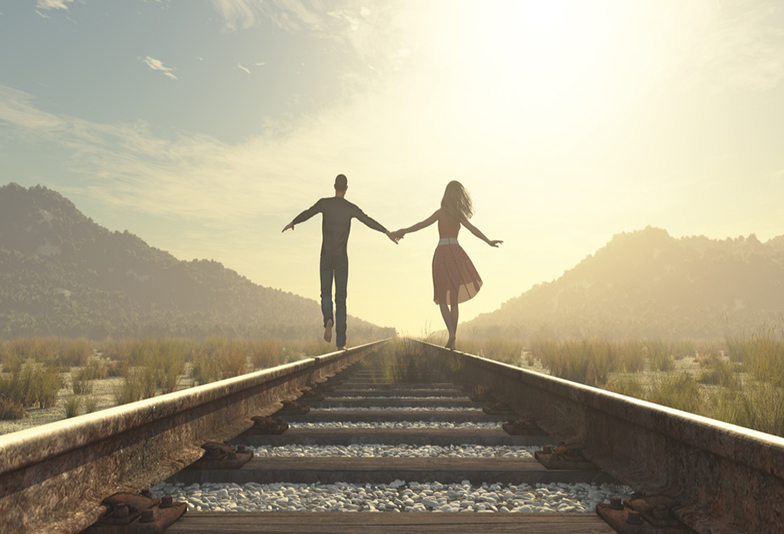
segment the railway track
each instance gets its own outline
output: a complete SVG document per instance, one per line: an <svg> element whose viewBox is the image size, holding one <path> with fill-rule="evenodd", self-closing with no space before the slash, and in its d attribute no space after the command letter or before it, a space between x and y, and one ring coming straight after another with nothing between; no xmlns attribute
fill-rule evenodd
<svg viewBox="0 0 784 534"><path fill-rule="evenodd" d="M407 340L405 354L391 355L379 342L0 437L0 532L79 532L95 523L87 532L159 532L165 522L181 515L186 499L192 508L165 530L170 533L277 532L496 532L704 534L784 532L784 439L695 416L424 343ZM297 399L310 408L307 413L280 415L279 409L306 411L288 403ZM579 512L601 499L596 512ZM588 504L578 502L579 493L590 496ZM202 444L228 442L206 450ZM626 499L608 497L610 489ZM350 510L358 513L332 513L328 510ZM636 493L623 496L625 485Z"/></svg>

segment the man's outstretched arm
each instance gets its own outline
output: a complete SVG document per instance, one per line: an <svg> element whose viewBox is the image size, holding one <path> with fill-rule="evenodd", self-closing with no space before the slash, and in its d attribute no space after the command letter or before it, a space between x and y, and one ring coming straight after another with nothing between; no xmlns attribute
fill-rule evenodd
<svg viewBox="0 0 784 534"><path fill-rule="evenodd" d="M318 202L308 209L304 211L297 216L287 225L283 228L282 233L289 229L293 230L295 225L305 221L309 219L318 213L322 211L321 201Z"/></svg>
<svg viewBox="0 0 784 534"><path fill-rule="evenodd" d="M363 211L359 210L357 214L356 213L356 218L362 222L367 226L372 229L374 229L383 233L391 240L396 244L398 243L398 239L397 239L382 225L370 217L366 215Z"/></svg>

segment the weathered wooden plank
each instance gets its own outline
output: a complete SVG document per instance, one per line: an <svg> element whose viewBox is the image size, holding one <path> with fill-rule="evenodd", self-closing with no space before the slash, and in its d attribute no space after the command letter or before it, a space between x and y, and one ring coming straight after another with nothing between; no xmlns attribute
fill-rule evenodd
<svg viewBox="0 0 784 534"><path fill-rule="evenodd" d="M445 407L475 409L482 409L482 404L473 402L467 397L453 397L441 399L419 397L391 398L376 399L372 398L360 398L342 399L338 397L328 397L321 401L308 401L305 403L316 409L343 407L347 408L354 407L376 407L380 406L389 407L398 407L402 409L413 407Z"/></svg>
<svg viewBox="0 0 784 534"><path fill-rule="evenodd" d="M396 410L340 410L334 411L330 410L312 409L305 415L291 415L281 416L284 421L291 422L376 422L425 421L440 421L457 423L468 422L506 422L511 418L507 415L501 416L487 415L479 409L474 409L442 411L408 410L404 409Z"/></svg>
<svg viewBox="0 0 784 534"><path fill-rule="evenodd" d="M316 429L292 428L279 435L256 435L242 434L233 439L232 443L250 446L269 445L281 446L293 444L308 445L348 445L352 444L421 445L434 445L445 446L461 444L471 444L493 446L533 446L554 445L558 442L547 435L535 436L511 436L499 427L486 429L437 429L421 428L417 429L395 428L380 428L358 429L354 428L332 429Z"/></svg>
<svg viewBox="0 0 784 534"><path fill-rule="evenodd" d="M415 532L425 532L432 534L521 533L532 534L614 534L613 530L597 516L591 513L545 514L449 513L369 513L365 512L343 513L292 513L286 512L240 513L193 512L187 514L167 530L167 534L283 533L290 534L313 534L332 533L353 534Z"/></svg>
<svg viewBox="0 0 784 534"><path fill-rule="evenodd" d="M173 475L168 481L188 484L212 482L244 484L249 482L266 483L284 482L293 483L322 483L326 484L338 482L359 483L390 483L397 479L420 482L459 483L468 479L473 485L484 482L497 483L529 484L561 482L570 483L615 483L614 479L604 472L597 470L581 471L549 470L533 459L501 458L408 458L284 457L280 458L255 458L240 469L230 470L201 470L185 469Z"/></svg>
<svg viewBox="0 0 784 534"><path fill-rule="evenodd" d="M334 392L326 394L327 398L331 398L339 396L383 396L387 395L427 397L464 397L467 395L462 391L454 387L435 388L431 387L411 388L407 388L403 386L396 388L378 388L371 386L364 388L356 388L344 385L342 385Z"/></svg>

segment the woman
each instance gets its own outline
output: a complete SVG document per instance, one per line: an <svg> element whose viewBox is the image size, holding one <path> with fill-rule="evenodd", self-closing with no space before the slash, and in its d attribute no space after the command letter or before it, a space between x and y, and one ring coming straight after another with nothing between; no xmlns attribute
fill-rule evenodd
<svg viewBox="0 0 784 534"><path fill-rule="evenodd" d="M503 241L489 239L468 221L473 214L471 197L459 181L451 181L447 186L441 204L441 208L425 220L405 229L392 233L392 238L398 240L408 233L414 232L429 226L437 221L440 239L434 255L432 264L434 291L434 300L439 306L449 334L446 347L454 351L458 318L458 304L466 301L476 295L482 285L482 280L467 254L458 243L457 238L461 225L466 227L470 232L491 246L496 247Z"/></svg>

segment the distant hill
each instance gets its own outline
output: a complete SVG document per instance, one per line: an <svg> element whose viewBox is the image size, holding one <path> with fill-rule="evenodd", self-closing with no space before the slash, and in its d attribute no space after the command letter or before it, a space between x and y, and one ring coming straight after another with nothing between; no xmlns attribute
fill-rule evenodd
<svg viewBox="0 0 784 534"><path fill-rule="evenodd" d="M605 246L554 281L537 285L521 295L506 302L496 311L481 315L461 327L465 332L480 336L501 336L528 337L538 335L561 337L604 335L616 337L635 336L690 337L697 339L715 339L725 335L725 324L734 332L754 330L764 323L780 326L784 310L784 235L762 243L753 235L734 239L712 240L702 236L675 239L662 229L648 227L640 231L618 234Z"/></svg>
<svg viewBox="0 0 784 534"><path fill-rule="evenodd" d="M206 260L180 261L167 252L151 247L133 234L109 231L86 217L68 200L56 192L40 186L27 189L13 183L0 188L0 337L31 335L85 335L98 340L107 336L154 335L201 336L213 334L294 338L319 335L321 319L320 307L315 301L282 291L260 286L215 261ZM393 334L394 330L380 328L350 316L349 323L352 335L379 338Z"/></svg>

